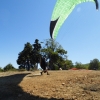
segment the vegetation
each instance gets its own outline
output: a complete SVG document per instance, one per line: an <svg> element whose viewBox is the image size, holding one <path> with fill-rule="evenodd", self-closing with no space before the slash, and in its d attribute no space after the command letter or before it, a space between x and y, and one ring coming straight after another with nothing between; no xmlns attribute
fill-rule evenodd
<svg viewBox="0 0 100 100"><path fill-rule="evenodd" d="M64 64L64 68L62 68L67 70L73 68L74 66L71 60L66 59Z"/></svg>
<svg viewBox="0 0 100 100"><path fill-rule="evenodd" d="M52 39L47 39L46 41L45 39L44 46L41 50L41 55L45 56L48 61L49 65L49 68L52 70L59 69L59 67L64 66L65 60L64 60L66 57L67 51L65 51L59 43Z"/></svg>
<svg viewBox="0 0 100 100"><path fill-rule="evenodd" d="M17 64L19 65L19 69L23 69L26 70L24 69L28 70L33 69L37 70L38 69L38 65L40 57L40 56L44 56L46 59L48 69L54 70L58 70L60 68L64 69L62 70L67 70L73 68L73 67L79 69L84 69L95 70L99 70L100 68L100 63L98 59L94 59L87 64L83 64L80 62L76 62L74 66L73 63L71 60L68 60L67 55L67 51L63 49L63 47L56 41L52 39L47 39L43 42L39 42L39 41L37 38L34 43L34 44L31 45L29 42L26 43L23 50L20 52L17 60ZM41 43L45 44L43 46L42 48L41 44L42 45Z"/></svg>
<svg viewBox="0 0 100 100"><path fill-rule="evenodd" d="M54 69L59 69L60 66L62 66L62 67L66 65L67 64L66 62L67 54L66 56L67 52L68 51L65 51L59 43L54 40L50 39L45 40L44 45L42 48L41 43L40 44L38 39L36 39L34 43L34 44L31 45L29 42L26 43L23 50L18 54L17 64L19 65L19 69L23 69L30 70L31 67L31 69L35 68L33 69L38 69L38 65L40 58L40 56L44 56L46 58L47 64L49 68L49 69L56 70ZM67 61L68 63L68 60Z"/></svg>
<svg viewBox="0 0 100 100"><path fill-rule="evenodd" d="M75 65L76 68L79 69L85 69L84 65L80 62L76 62Z"/></svg>
<svg viewBox="0 0 100 100"><path fill-rule="evenodd" d="M72 61L68 59L67 55L67 51L63 49L63 47L56 41L52 39L47 39L43 42L41 42L40 43L38 39L36 39L34 43L35 44L31 44L28 42L25 44L23 49L20 53L19 51L17 62L17 63L19 66L19 70L22 71L29 70L27 71L32 70L36 70L38 69L38 65L40 60L40 57L43 56L46 58L46 61L48 69L55 70L59 70L59 68L63 68L61 69L66 70L73 68L82 69L97 70L100 70L100 61L98 59L94 59L89 62L91 63L85 64L80 63L82 62L77 62L76 61L75 66ZM8 64L3 68L0 67L0 72L4 71L15 70L16 70L12 64ZM42 44L42 43L43 43L43 47Z"/></svg>
<svg viewBox="0 0 100 100"><path fill-rule="evenodd" d="M28 42L24 45L24 49L18 54L17 64L19 65L19 69L25 69L25 67L28 71L30 68L30 62L32 49L32 45Z"/></svg>
<svg viewBox="0 0 100 100"><path fill-rule="evenodd" d="M38 69L38 64L40 60L40 55L41 57L40 52L41 48L41 44L40 44L38 39L36 39L33 45L33 49L31 53L31 61L34 61L32 63L34 64L34 68L37 69ZM36 64L37 64L37 65L36 66Z"/></svg>
<svg viewBox="0 0 100 100"><path fill-rule="evenodd" d="M100 63L98 59L94 59L90 61L89 65L89 69L92 70L99 70L100 68Z"/></svg>
<svg viewBox="0 0 100 100"><path fill-rule="evenodd" d="M0 72L3 72L3 70L0 66Z"/></svg>
<svg viewBox="0 0 100 100"><path fill-rule="evenodd" d="M32 46L28 41L25 45L24 48L18 55L17 64L19 65L19 69L25 69L29 71L31 69L33 69L33 67L37 69L38 69L38 66L36 68L36 64L37 62L37 66L39 62L40 54L41 44L40 44L38 39L37 38Z"/></svg>
<svg viewBox="0 0 100 100"><path fill-rule="evenodd" d="M85 64L81 64L84 66L84 69L88 69L89 67L89 63Z"/></svg>
<svg viewBox="0 0 100 100"><path fill-rule="evenodd" d="M15 71L16 70L13 66L12 64L7 64L4 68L3 70L6 71Z"/></svg>

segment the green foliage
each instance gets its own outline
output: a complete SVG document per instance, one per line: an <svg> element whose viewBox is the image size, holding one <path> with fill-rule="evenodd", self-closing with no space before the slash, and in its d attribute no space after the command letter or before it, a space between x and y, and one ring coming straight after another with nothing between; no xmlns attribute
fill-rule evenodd
<svg viewBox="0 0 100 100"><path fill-rule="evenodd" d="M34 65L37 63L38 66L40 55L41 44L40 44L38 39L37 38L32 46L28 41L24 46L24 48L18 55L17 64L19 65L19 69L25 69L29 70L33 68L33 64Z"/></svg>
<svg viewBox="0 0 100 100"><path fill-rule="evenodd" d="M0 66L0 72L3 72L3 70Z"/></svg>
<svg viewBox="0 0 100 100"><path fill-rule="evenodd" d="M98 59L94 59L90 61L89 66L89 70L99 70L100 66L100 63Z"/></svg>
<svg viewBox="0 0 100 100"><path fill-rule="evenodd" d="M18 54L17 64L20 65L19 68L20 69L25 69L26 66L28 70L30 66L29 65L30 60L29 62L30 58L31 59L32 45L28 42L24 45L24 49Z"/></svg>
<svg viewBox="0 0 100 100"><path fill-rule="evenodd" d="M67 51L65 51L59 43L52 39L47 39L45 42L45 46L43 47L41 47L41 44L40 44L38 39L37 38L32 46L28 41L25 45L24 48L18 55L17 64L19 65L19 69L27 69L27 65L28 66L28 70L30 70L30 67L31 69L33 65L35 67L32 69L36 69L38 68L38 64L40 61L40 56L44 56L47 58L45 59L49 61L48 65L49 63L48 67L49 65L50 69L58 69L58 67L56 66L59 62L59 65L64 66L64 65L63 63L65 58L67 58L66 53L67 55Z"/></svg>
<svg viewBox="0 0 100 100"><path fill-rule="evenodd" d="M62 63L64 60L64 58L67 53L67 51L65 51L59 43L52 39L49 39L45 40L45 46L42 48L41 53L41 54L46 56L46 59L50 60L49 61L49 65L50 69L54 69L52 70L57 69L57 66L55 68L55 65L58 65L58 64L62 66L63 64Z"/></svg>
<svg viewBox="0 0 100 100"><path fill-rule="evenodd" d="M35 66L36 62L37 64L36 70L38 67L38 62L39 64L41 54L40 53L41 48L41 44L40 44L38 39L36 39L33 45L33 49L31 54L31 58Z"/></svg>
<svg viewBox="0 0 100 100"><path fill-rule="evenodd" d="M76 62L75 65L76 68L79 69L84 69L84 65L80 62Z"/></svg>
<svg viewBox="0 0 100 100"><path fill-rule="evenodd" d="M4 71L15 71L17 69L14 68L12 64L8 64L4 67Z"/></svg>
<svg viewBox="0 0 100 100"><path fill-rule="evenodd" d="M68 69L66 70L73 68L73 64L71 60L65 60L65 69Z"/></svg>
<svg viewBox="0 0 100 100"><path fill-rule="evenodd" d="M29 62L29 59L31 59L32 45L28 42L27 42L24 47L24 48L18 55L17 64L21 66L19 67L23 67L24 70L25 68L26 62Z"/></svg>
<svg viewBox="0 0 100 100"><path fill-rule="evenodd" d="M89 68L89 64L81 64L84 66L83 69L88 69Z"/></svg>
<svg viewBox="0 0 100 100"><path fill-rule="evenodd" d="M89 64L83 64L79 62L75 62L77 63L74 65L73 65L72 61L67 59L67 51L63 49L61 45L59 43L52 39L46 39L44 43L43 41L44 45L42 48L41 44L37 38L32 46L28 41L24 46L24 48L18 55L17 64L19 65L19 69L22 70L27 70L25 69L30 70L30 69L33 70L37 70L38 66L38 64L40 61L40 57L43 56L45 57L48 63L47 64L51 70L58 70L59 68L66 69L66 70L75 67L79 69L92 69L99 70L100 68L100 63L98 59L96 59L92 60ZM5 70L12 69L10 68L5 68ZM3 70L1 69L0 69L1 72Z"/></svg>

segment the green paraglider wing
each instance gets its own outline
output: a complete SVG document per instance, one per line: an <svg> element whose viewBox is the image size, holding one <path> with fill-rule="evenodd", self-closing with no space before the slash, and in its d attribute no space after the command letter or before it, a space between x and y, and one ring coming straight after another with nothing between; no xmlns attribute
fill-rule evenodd
<svg viewBox="0 0 100 100"><path fill-rule="evenodd" d="M98 8L98 1L97 0L57 0L54 10L52 16L50 24L50 34L51 38L55 39L57 36L59 30L62 25L66 19L70 14L72 12L76 5L80 3L89 1L94 2L95 1L96 7L97 10Z"/></svg>

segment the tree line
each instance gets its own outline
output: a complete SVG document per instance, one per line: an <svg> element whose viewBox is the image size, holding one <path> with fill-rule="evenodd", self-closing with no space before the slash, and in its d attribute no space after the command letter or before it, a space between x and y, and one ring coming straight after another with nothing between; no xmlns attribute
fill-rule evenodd
<svg viewBox="0 0 100 100"><path fill-rule="evenodd" d="M66 67L66 63L67 64L69 65L67 66L71 68L73 66L72 61L67 59L67 51L63 49L61 45L59 43L52 39L48 39L43 42L39 42L39 41L37 38L34 43L35 44L31 44L28 42L24 45L24 49L18 54L17 64L19 65L19 69L21 69L21 68L29 70L33 68L38 69L38 65L40 61L40 57L42 56L46 58L46 62L48 69L55 70L55 69L59 69L59 67ZM44 44L43 46L41 45Z"/></svg>
<svg viewBox="0 0 100 100"><path fill-rule="evenodd" d="M22 68L29 70L30 70L30 68L38 69L39 59L40 61L40 56L44 56L46 59L46 61L48 69L54 70L58 70L60 68L67 70L72 68L74 67L78 69L85 69L96 70L100 69L100 63L98 59L94 59L90 61L91 62L87 64L83 64L79 62L76 62L74 65L72 61L68 59L67 55L67 51L63 49L63 47L56 41L52 39L47 39L43 42L39 42L39 41L37 38L34 43L35 44L31 44L28 42L24 45L24 49L18 54L17 64L19 65L19 69Z"/></svg>
<svg viewBox="0 0 100 100"><path fill-rule="evenodd" d="M72 61L68 59L67 55L67 51L63 49L63 47L56 41L52 39L47 39L43 42L39 42L38 38L37 40L36 38L33 44L30 44L28 41L25 45L24 43L24 47L23 50L18 53L18 57L16 61L19 66L18 65L18 69L26 70L30 71L28 70L36 70L38 69L38 65L40 62L40 57L42 56L46 58L46 64L48 68L48 69L53 70L59 70L57 69L62 68L64 70L73 69L71 68L81 69L98 70L100 70L100 61L97 59L96 58L90 61L91 62L87 64L83 64L80 62L76 62L74 65ZM0 67L0 71L1 71L15 70L17 68L14 68L12 64L10 64L6 65L3 69Z"/></svg>

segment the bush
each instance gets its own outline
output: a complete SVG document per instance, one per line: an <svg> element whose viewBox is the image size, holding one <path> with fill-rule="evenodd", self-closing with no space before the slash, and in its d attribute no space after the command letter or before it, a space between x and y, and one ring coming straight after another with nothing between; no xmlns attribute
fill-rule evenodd
<svg viewBox="0 0 100 100"><path fill-rule="evenodd" d="M76 68L79 69L84 69L84 65L79 62L76 62L75 65Z"/></svg>
<svg viewBox="0 0 100 100"><path fill-rule="evenodd" d="M15 71L17 69L14 68L12 64L8 64L4 67L4 71Z"/></svg>
<svg viewBox="0 0 100 100"><path fill-rule="evenodd" d="M0 72L3 72L3 70L0 66Z"/></svg>
<svg viewBox="0 0 100 100"><path fill-rule="evenodd" d="M89 68L89 64L83 64L84 68L82 69L88 69Z"/></svg>
<svg viewBox="0 0 100 100"><path fill-rule="evenodd" d="M98 59L93 59L92 61L91 59L89 66L89 70L99 70L100 66L99 61Z"/></svg>

